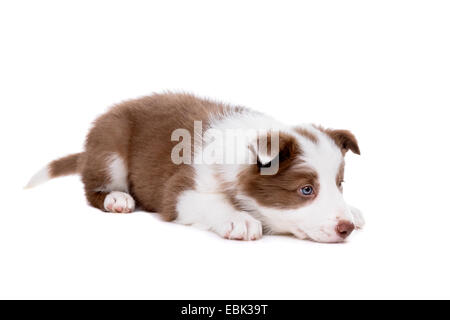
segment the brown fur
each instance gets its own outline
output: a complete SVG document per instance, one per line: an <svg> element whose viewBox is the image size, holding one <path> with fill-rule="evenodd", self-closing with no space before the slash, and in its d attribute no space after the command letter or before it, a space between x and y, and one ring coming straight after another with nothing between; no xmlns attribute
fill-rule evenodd
<svg viewBox="0 0 450 320"><path fill-rule="evenodd" d="M342 183L344 180L344 175L345 163L343 160L339 168L338 172L336 176L336 184L339 188L342 193L343 190Z"/></svg>
<svg viewBox="0 0 450 320"><path fill-rule="evenodd" d="M79 162L84 153L73 154L53 161L49 164L49 173L52 178L72 174L78 173L79 166Z"/></svg>
<svg viewBox="0 0 450 320"><path fill-rule="evenodd" d="M238 191L236 187L235 182L228 182L218 173L215 177L220 181L221 189L220 189L224 195L226 200L237 210L240 211L246 211L246 207L238 198Z"/></svg>
<svg viewBox="0 0 450 320"><path fill-rule="evenodd" d="M127 191L143 209L160 213L167 222L173 220L177 217L176 207L178 195L183 191L194 188L194 168L186 164L176 165L171 160L172 149L180 141L171 141L172 131L181 128L188 130L191 135L191 160L195 141L199 137L194 137L194 121L202 121L204 131L207 126L211 115L225 115L232 107L186 94L156 94L151 96L121 103L97 119L87 137L85 145L85 152L72 155L53 161L50 165L50 175L53 177L75 173L81 174L88 202L93 206L103 210L105 197L111 191ZM319 188L317 173L303 164L301 159L302 151L295 138L289 134L281 132L279 138L279 150L272 150L270 133L267 141L267 154L278 154L279 169L276 175L261 175L261 163L250 165L238 176L237 184L242 192L253 198L261 205L282 208L298 208L313 200L315 196L307 197L298 194L301 186L312 185L317 195ZM111 155L119 155L128 169L127 190L108 190L107 186L111 181L108 173ZM325 129L317 128L327 134L341 149L344 155L349 149L359 155L359 148L356 139L349 131ZM226 199L236 208L242 211L241 204L236 196L236 186L223 182L223 190ZM296 132L314 143L318 143L318 136L304 128L293 128ZM343 164L336 178L336 184L343 179ZM244 107L233 108L234 112L245 112Z"/></svg>
<svg viewBox="0 0 450 320"><path fill-rule="evenodd" d="M293 130L297 133L313 142L313 143L317 143L318 142L318 138L314 133L310 131L305 128L299 127L294 127Z"/></svg>
<svg viewBox="0 0 450 320"><path fill-rule="evenodd" d="M341 148L343 154L344 156L349 149L354 153L360 155L360 151L356 137L348 130L336 129L326 129L320 126L314 126L319 130L326 134L335 142L337 146Z"/></svg>
<svg viewBox="0 0 450 320"><path fill-rule="evenodd" d="M299 195L299 188L305 185L309 185L313 186L317 193L319 188L317 175L315 171L309 168L301 168L301 161L300 157L302 153L300 146L296 142L295 138L285 133L280 133L279 169L277 175L261 175L259 165L251 165L239 175L239 184L242 188L242 191L256 200L259 204L267 206L282 208L282 209L297 208L303 206L313 199L313 197L303 197Z"/></svg>
<svg viewBox="0 0 450 320"><path fill-rule="evenodd" d="M109 177L107 172L108 164L108 158L115 153L123 159L128 169L129 192L141 207L148 211L155 211L162 214L164 219L169 221L176 218L176 203L179 193L194 186L194 172L191 166L174 164L170 159L172 148L180 141L171 141L171 135L174 130L180 128L188 129L192 137L191 145L194 146L194 121L203 120L203 127L208 126L208 117L213 113L221 115L231 107L226 105L199 98L186 94L156 94L151 96L125 102L114 107L107 113L101 116L95 121L94 126L88 135L85 146L86 151L80 166L80 170L87 198L90 204L102 210L105 197L109 191L102 188L109 183Z"/></svg>

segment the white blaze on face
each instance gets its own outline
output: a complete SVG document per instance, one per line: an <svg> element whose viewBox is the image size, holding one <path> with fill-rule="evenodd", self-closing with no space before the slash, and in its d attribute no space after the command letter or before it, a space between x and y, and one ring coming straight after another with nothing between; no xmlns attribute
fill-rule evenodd
<svg viewBox="0 0 450 320"><path fill-rule="evenodd" d="M260 208L260 212L264 217L266 222L275 233L292 233L300 238L310 238L313 240L321 242L339 242L343 240L336 232L336 228L339 221L348 221L353 223L353 218L349 208L344 201L343 196L336 183L336 178L343 160L343 156L340 148L327 135L312 127L307 128L319 138L316 143L302 136L297 136L303 152L302 159L304 161L303 165L313 169L317 173L319 185L315 199L305 206L295 209L281 209L264 207Z"/></svg>
<svg viewBox="0 0 450 320"><path fill-rule="evenodd" d="M302 218L299 228L314 240L330 242L339 241L343 239L336 234L336 226L339 221L348 221L353 222L353 218L349 209L344 201L342 193L336 183L336 178L343 160L343 156L339 147L325 134L317 130L314 131L318 138L318 143L311 148L304 150L305 154L304 159L309 167L313 168L318 174L319 189L316 197L312 203L306 207L298 209L298 213Z"/></svg>

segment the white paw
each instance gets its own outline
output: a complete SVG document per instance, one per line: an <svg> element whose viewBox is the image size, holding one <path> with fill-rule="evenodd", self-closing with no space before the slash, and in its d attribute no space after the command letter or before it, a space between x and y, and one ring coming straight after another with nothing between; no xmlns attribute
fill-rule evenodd
<svg viewBox="0 0 450 320"><path fill-rule="evenodd" d="M135 202L133 198L129 194L122 192L115 191L110 193L106 196L104 202L104 206L105 210L109 212L120 213L130 213L134 210L135 206Z"/></svg>
<svg viewBox="0 0 450 320"><path fill-rule="evenodd" d="M298 228L297 228L292 231L292 232L294 236L301 240L305 240L310 238L309 237L305 232Z"/></svg>
<svg viewBox="0 0 450 320"><path fill-rule="evenodd" d="M255 219L245 212L238 212L231 217L220 229L218 233L223 237L227 239L234 240L256 240L262 238L262 226L261 222Z"/></svg>
<svg viewBox="0 0 450 320"><path fill-rule="evenodd" d="M353 214L354 222L356 229L361 229L364 227L365 223L365 221L363 217L362 212L358 209L354 207L351 207L351 213Z"/></svg>

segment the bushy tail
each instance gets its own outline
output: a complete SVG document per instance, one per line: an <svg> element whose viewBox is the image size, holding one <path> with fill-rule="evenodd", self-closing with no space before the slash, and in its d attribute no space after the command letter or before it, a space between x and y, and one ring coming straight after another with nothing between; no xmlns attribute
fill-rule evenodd
<svg viewBox="0 0 450 320"><path fill-rule="evenodd" d="M76 153L53 161L46 166L38 172L32 177L28 183L25 188L31 188L43 183L53 178L73 174L79 173L81 160L83 153Z"/></svg>

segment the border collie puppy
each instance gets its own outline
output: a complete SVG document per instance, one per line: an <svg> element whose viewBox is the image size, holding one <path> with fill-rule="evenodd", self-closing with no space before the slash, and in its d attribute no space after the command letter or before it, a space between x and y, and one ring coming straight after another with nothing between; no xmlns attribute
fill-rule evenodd
<svg viewBox="0 0 450 320"><path fill-rule="evenodd" d="M29 188L53 178L71 174L81 174L88 203L101 210L116 213L131 213L138 204L143 210L159 213L166 220L210 230L227 239L242 240L259 240L263 234L292 234L301 239L308 239L320 242L342 242L357 228L361 228L364 223L360 211L348 205L343 199L342 184L344 177L344 156L348 150L360 154L358 144L353 134L346 130L325 129L316 125L287 126L264 114L242 107L231 106L186 94L165 93L120 103L98 118L87 136L84 152L73 154L52 162L30 179Z"/></svg>

